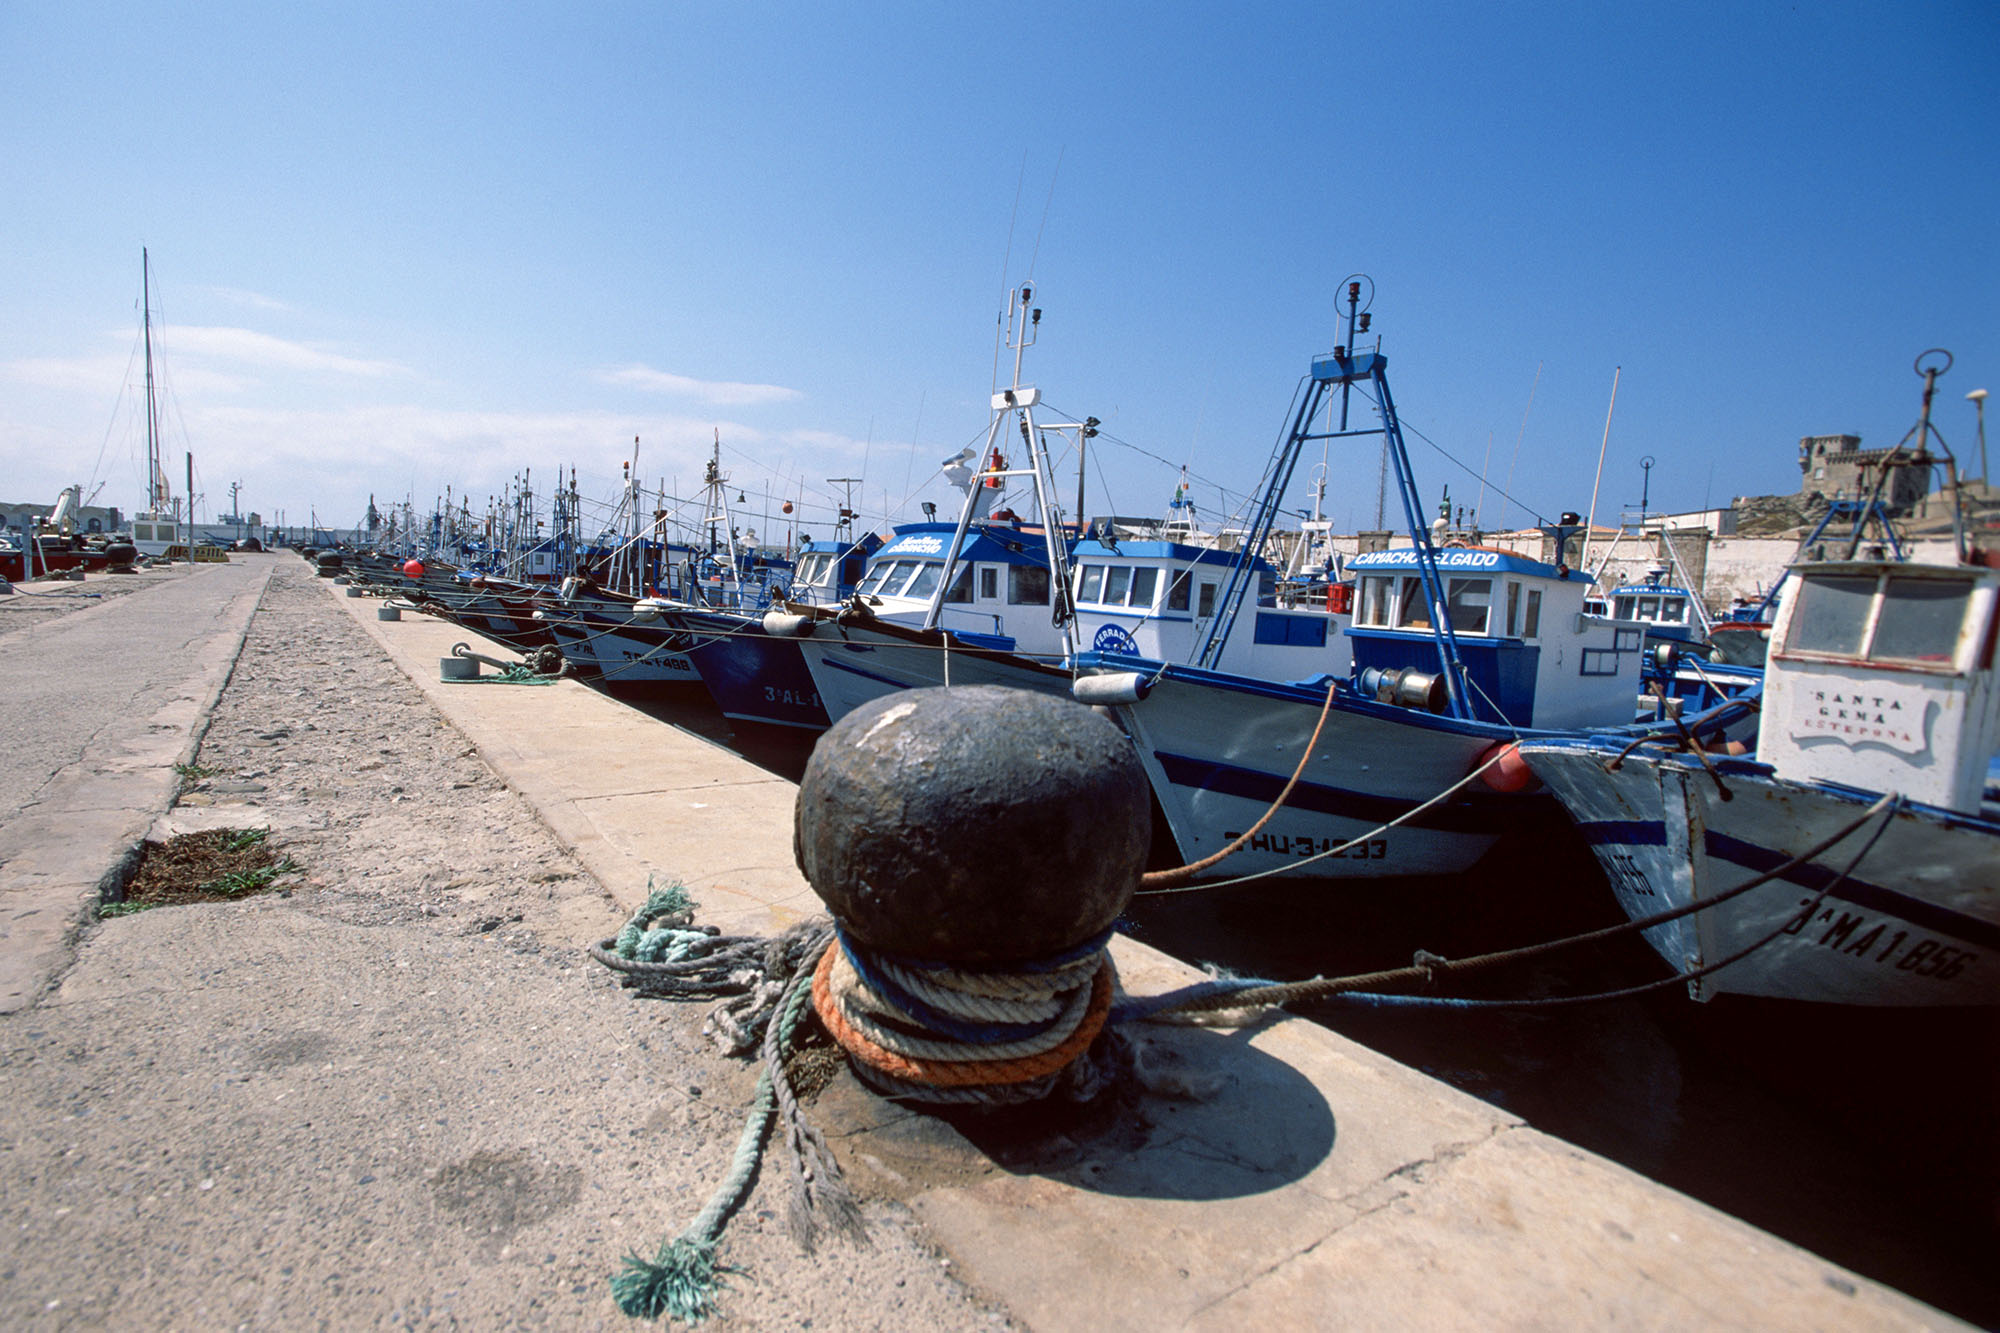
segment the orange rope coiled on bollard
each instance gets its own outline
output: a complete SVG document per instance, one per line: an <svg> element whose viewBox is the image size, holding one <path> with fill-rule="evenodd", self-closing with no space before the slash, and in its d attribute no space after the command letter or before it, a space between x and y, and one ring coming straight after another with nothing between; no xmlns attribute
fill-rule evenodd
<svg viewBox="0 0 2000 1333"><path fill-rule="evenodd" d="M825 949L814 973L813 1000L817 1014L838 1045L853 1058L885 1074L909 1082L945 1087L995 1086L1025 1083L1059 1072L1083 1053L1098 1036L1109 1014L1113 996L1113 966L1108 955L1094 976L1091 1003L1075 1031L1061 1044L1044 1053L1015 1059L952 1061L917 1059L886 1050L849 1024L830 983L840 947L837 940Z"/></svg>

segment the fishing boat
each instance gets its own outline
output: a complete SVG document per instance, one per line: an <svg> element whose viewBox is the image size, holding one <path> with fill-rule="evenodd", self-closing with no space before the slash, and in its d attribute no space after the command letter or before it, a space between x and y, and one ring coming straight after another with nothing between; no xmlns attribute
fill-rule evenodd
<svg viewBox="0 0 2000 1333"><path fill-rule="evenodd" d="M731 720L820 731L832 724L800 650L792 613L779 610L758 611L685 607L676 613L688 636L687 655L722 713ZM784 598L798 605L836 605L855 594L872 555L884 544L875 532L855 538L845 524L832 542L803 541ZM767 618L782 632L772 633Z"/></svg>
<svg viewBox="0 0 2000 1333"><path fill-rule="evenodd" d="M1994 660L2000 633L2000 570L1975 564L1921 565L1860 552L1854 544L1839 558L1795 564L1773 624L1754 758L1713 755L1696 746L1667 750L1596 737L1533 739L1519 749L1532 771L1556 793L1597 856L1622 907L1636 920L1682 909L1688 914L1650 926L1643 934L1699 1000L1733 994L1846 1004L1914 1006L2000 1003L2000 790L1994 767L2000 743L2000 685ZM1924 434L1938 365L1925 369Z"/></svg>
<svg viewBox="0 0 2000 1333"><path fill-rule="evenodd" d="M1225 589L1237 581L1257 589L1258 610L1223 638L1245 669L1276 676L1347 669L1345 590L1304 601L1252 544L1229 551L1193 543L1183 489L1168 522L1130 536L1111 518L1084 527L1066 520L1056 499L1046 437L1073 432L1079 447L1095 433L1097 421L1051 421L1039 415L1040 390L1021 381L1024 352L1033 345L1041 322L1029 287L1010 293L1006 344L1014 353L1012 384L993 393L987 440L943 465L966 493L957 525L901 526L873 560L855 596L840 608L786 606L788 618L773 625L795 635L829 717L836 718L867 701L901 689L982 684L1069 694L1080 647L1181 657L1216 624ZM1025 481L1032 490L1033 522L991 507L1008 480ZM1010 434L1024 441L1026 457L1011 468L997 446Z"/></svg>
<svg viewBox="0 0 2000 1333"><path fill-rule="evenodd" d="M1077 698L1110 707L1133 738L1182 857L1191 863L1235 845L1219 876L1276 873L1368 877L1441 874L1470 868L1502 835L1537 817L1560 819L1549 796L1503 751L1523 737L1586 726L1633 726L1639 714L1643 625L1582 614L1590 579L1578 571L1494 549L1436 547L1423 520L1381 352L1354 348L1354 337L1368 327L1357 282L1348 286L1347 342L1312 365L1266 473L1267 484L1245 544L1260 546L1279 513L1301 451L1307 442L1379 435L1394 470L1409 540L1408 546L1356 556L1346 567L1355 578L1350 669L1285 680L1262 678L1231 666L1224 654L1232 627L1255 603L1247 570L1232 577L1219 594L1218 612L1189 663L1094 651L1078 658ZM1700 713L1653 724L1712 732L1729 719ZM1352 421L1356 399L1376 416L1372 426ZM1553 526L1558 552L1579 526Z"/></svg>

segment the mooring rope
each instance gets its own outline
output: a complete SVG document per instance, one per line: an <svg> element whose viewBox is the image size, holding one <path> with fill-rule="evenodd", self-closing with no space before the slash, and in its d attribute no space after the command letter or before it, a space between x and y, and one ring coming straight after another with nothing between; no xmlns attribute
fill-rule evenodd
<svg viewBox="0 0 2000 1333"><path fill-rule="evenodd" d="M1644 931L1722 905L1819 857L1886 811L1888 815L1848 865L1820 889L1808 912L1855 870L1887 828L1902 797L1889 792L1832 835L1781 864L1721 893L1647 916L1552 941L1453 960L1422 952L1410 967L1280 984L1259 979L1218 979L1120 1006L1119 1019L1281 1006L1295 1001L1328 999L1393 986L1434 983L1440 976L1469 972L1527 960L1586 944ZM1745 950L1700 969L1620 991L1584 996L1513 1000L1451 1000L1452 1007L1538 1007L1597 1002L1697 979L1730 965L1783 933L1783 925ZM1388 1004L1425 1002L1432 997L1366 994L1365 1000Z"/></svg>

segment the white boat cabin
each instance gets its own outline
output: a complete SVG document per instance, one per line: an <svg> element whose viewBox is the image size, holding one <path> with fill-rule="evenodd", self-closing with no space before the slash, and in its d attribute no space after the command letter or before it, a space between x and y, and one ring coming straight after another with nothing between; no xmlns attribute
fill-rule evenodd
<svg viewBox="0 0 2000 1333"><path fill-rule="evenodd" d="M1830 782L1874 792L1895 791L1910 799L1967 813L1978 814L2000 738L2000 686L1996 686L1996 638L2000 638L2000 570L1867 561L1795 566L1772 630L1756 756L1784 779Z"/></svg>
<svg viewBox="0 0 2000 1333"><path fill-rule="evenodd" d="M1061 655L1065 650L1062 632L1052 623L1050 574L1042 534L1005 524L984 522L971 525L959 549L956 573L943 598L939 626L972 643L1041 656ZM925 523L899 526L871 560L856 592L879 618L907 625L922 625L939 585L957 525Z"/></svg>
<svg viewBox="0 0 2000 1333"><path fill-rule="evenodd" d="M1496 549L1447 547L1436 553L1450 625L1474 695L1470 705L1475 716L1535 728L1587 727L1632 716L1639 694L1644 625L1584 614L1584 602L1591 585L1590 577ZM1357 581L1351 637L1356 670L1439 672L1438 640L1414 548L1358 554L1346 566Z"/></svg>
<svg viewBox="0 0 2000 1333"><path fill-rule="evenodd" d="M1220 593L1238 554L1166 540L1084 539L1073 548L1073 590L1080 648L1181 663L1192 661L1217 612ZM1268 680L1304 679L1327 674L1346 676L1350 663L1350 648L1344 632L1350 616L1330 611L1328 603L1281 606L1277 570L1261 557L1252 566L1258 582L1255 603L1238 615L1216 664L1220 669Z"/></svg>
<svg viewBox="0 0 2000 1333"><path fill-rule="evenodd" d="M1694 596L1688 589L1663 583L1665 569L1655 569L1642 582L1624 585L1603 593L1593 593L1585 598L1585 613L1604 618L1643 624L1648 635L1656 639L1695 643L1703 639L1703 613L1694 606Z"/></svg>

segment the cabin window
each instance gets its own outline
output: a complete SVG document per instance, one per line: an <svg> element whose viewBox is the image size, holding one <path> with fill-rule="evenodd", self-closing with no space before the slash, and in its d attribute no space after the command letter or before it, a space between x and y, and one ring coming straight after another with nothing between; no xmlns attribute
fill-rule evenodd
<svg viewBox="0 0 2000 1333"><path fill-rule="evenodd" d="M998 569L993 566L982 566L979 570L979 596L981 600L996 600L998 596Z"/></svg>
<svg viewBox="0 0 2000 1333"><path fill-rule="evenodd" d="M1078 597L1079 602L1101 602L1104 567L1095 564L1082 566L1079 582Z"/></svg>
<svg viewBox="0 0 2000 1333"><path fill-rule="evenodd" d="M1518 631L1521 587L1519 583L1511 580L1506 582L1506 613L1505 632L1507 637L1517 637Z"/></svg>
<svg viewBox="0 0 2000 1333"><path fill-rule="evenodd" d="M1102 599L1106 604L1123 605L1129 593L1132 570L1124 565L1106 569Z"/></svg>
<svg viewBox="0 0 2000 1333"><path fill-rule="evenodd" d="M1274 570L1266 569L1260 572L1258 586L1257 595L1260 600L1274 596L1276 587L1276 574Z"/></svg>
<svg viewBox="0 0 2000 1333"><path fill-rule="evenodd" d="M1016 605L1032 604L1048 605L1050 597L1050 585L1049 572L1045 567L1014 565L1009 567L1009 603Z"/></svg>
<svg viewBox="0 0 2000 1333"><path fill-rule="evenodd" d="M1185 611L1189 608L1191 575L1188 570L1180 570L1175 572L1168 594L1168 610Z"/></svg>
<svg viewBox="0 0 2000 1333"><path fill-rule="evenodd" d="M1615 650L1593 649L1586 648L1581 653L1579 674L1586 677L1597 676L1615 676L1619 674L1621 654Z"/></svg>
<svg viewBox="0 0 2000 1333"><path fill-rule="evenodd" d="M865 560L859 556L853 556L842 563L842 582L853 584L859 580L865 567Z"/></svg>
<svg viewBox="0 0 2000 1333"><path fill-rule="evenodd" d="M1150 610L1154 601L1157 584L1158 571L1150 566L1133 570L1131 592L1128 603L1135 607Z"/></svg>
<svg viewBox="0 0 2000 1333"><path fill-rule="evenodd" d="M1388 626L1389 578L1371 575L1360 580L1360 606L1355 618L1355 624L1373 626Z"/></svg>
<svg viewBox="0 0 2000 1333"><path fill-rule="evenodd" d="M1799 592L1800 602L1793 614L1787 649L1858 657L1877 585L1874 576L1809 578L1803 581Z"/></svg>
<svg viewBox="0 0 2000 1333"><path fill-rule="evenodd" d="M1199 585L1197 612L1197 618L1207 618L1213 615L1217 585L1210 582L1204 582Z"/></svg>
<svg viewBox="0 0 2000 1333"><path fill-rule="evenodd" d="M1533 639L1538 637L1542 592L1538 589L1530 589L1526 595L1526 603L1522 634L1524 639Z"/></svg>
<svg viewBox="0 0 2000 1333"><path fill-rule="evenodd" d="M1451 627L1455 633L1484 634L1486 630L1491 599L1491 580L1487 578L1450 578L1447 583L1447 606Z"/></svg>
<svg viewBox="0 0 2000 1333"><path fill-rule="evenodd" d="M1684 600L1677 598L1663 598L1661 602L1660 621L1665 624L1684 624L1688 618L1688 607Z"/></svg>
<svg viewBox="0 0 2000 1333"><path fill-rule="evenodd" d="M1892 659L1942 665L1951 662L1969 598L1969 589L1961 583L1891 576L1888 581L1876 630L1867 655L1870 660Z"/></svg>
<svg viewBox="0 0 2000 1333"><path fill-rule="evenodd" d="M1635 599L1628 596L1616 598L1614 603L1615 607L1615 618L1619 619L1628 620L1636 618L1635 611Z"/></svg>
<svg viewBox="0 0 2000 1333"><path fill-rule="evenodd" d="M1401 582L1401 592L1396 621L1397 628L1431 629L1432 625L1428 600L1422 580L1415 576L1405 576Z"/></svg>
<svg viewBox="0 0 2000 1333"><path fill-rule="evenodd" d="M860 589L862 593L879 594L894 573L899 578L906 576L908 571L908 562L882 562L871 569Z"/></svg>
<svg viewBox="0 0 2000 1333"><path fill-rule="evenodd" d="M968 565L960 568L959 572L944 599L946 603L970 603L973 599L972 591L973 567ZM991 573L990 569L984 569L982 573Z"/></svg>
<svg viewBox="0 0 2000 1333"><path fill-rule="evenodd" d="M920 566L916 576L904 590L903 595L912 598L928 598L934 592L941 578L942 567L939 563L926 562Z"/></svg>
<svg viewBox="0 0 2000 1333"><path fill-rule="evenodd" d="M1638 599L1636 618L1649 621L1656 620L1659 614L1660 600L1657 596L1647 596Z"/></svg>

